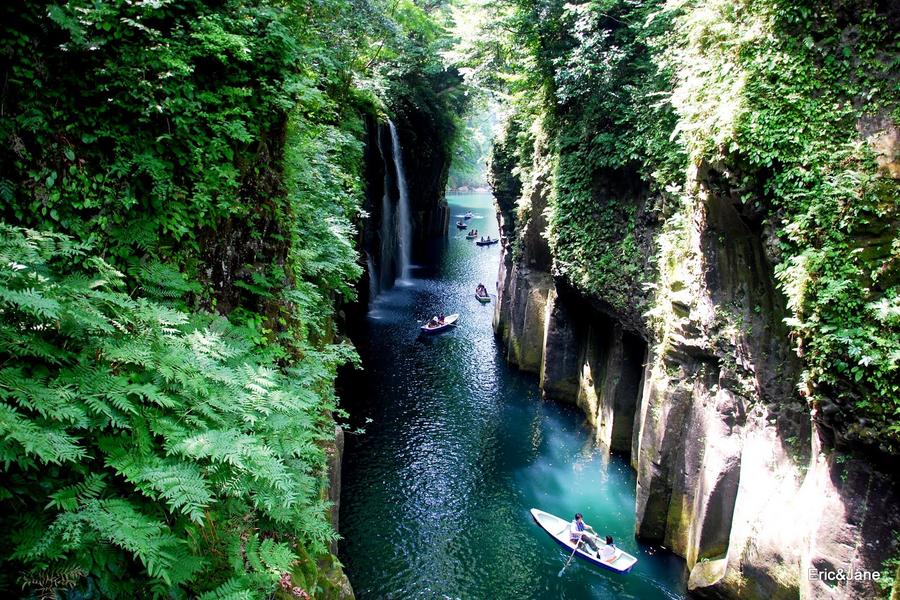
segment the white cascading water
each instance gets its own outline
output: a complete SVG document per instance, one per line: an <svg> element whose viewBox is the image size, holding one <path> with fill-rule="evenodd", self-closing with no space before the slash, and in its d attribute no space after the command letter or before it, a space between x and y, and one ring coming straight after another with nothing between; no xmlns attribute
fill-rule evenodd
<svg viewBox="0 0 900 600"><path fill-rule="evenodd" d="M375 273L378 277L378 289L388 289L393 280L382 281L381 276L390 277L391 263L394 252L393 246L395 238L393 228L394 224L393 213L389 191L390 178L385 168L384 183L384 191L382 199L381 246L379 254L379 266L381 273ZM375 136L379 151L385 162L385 167L387 161L383 151L383 146L381 142L381 128L378 128L378 135Z"/></svg>
<svg viewBox="0 0 900 600"><path fill-rule="evenodd" d="M369 281L369 299L370 303L374 301L380 291L380 283L372 255L366 252Z"/></svg>
<svg viewBox="0 0 900 600"><path fill-rule="evenodd" d="M412 227L407 186L402 160L402 155L396 127L392 121L388 120L392 141L393 159L396 171L397 183L399 194L399 199L397 216L398 220L399 264L399 276L401 280L406 280L409 275L412 235L411 231Z"/></svg>

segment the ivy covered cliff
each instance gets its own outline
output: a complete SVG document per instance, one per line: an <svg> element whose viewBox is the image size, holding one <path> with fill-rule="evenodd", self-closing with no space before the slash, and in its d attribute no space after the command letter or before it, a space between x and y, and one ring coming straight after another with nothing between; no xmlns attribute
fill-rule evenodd
<svg viewBox="0 0 900 600"><path fill-rule="evenodd" d="M871 597L888 592L897 566L900 492L891 463L900 452L900 322L897 318L900 293L897 54L900 17L895 4L879 2L609 2L504 2L474 9L479 33L457 48L472 80L507 99L513 109L494 148L491 174L507 245L494 326L506 342L509 360L540 375L545 396L579 403L597 428L597 438L613 450L629 453L638 475L637 535L664 544L687 559L692 594L719 598ZM884 577L829 586L806 576L810 569L877 570Z"/></svg>
<svg viewBox="0 0 900 600"><path fill-rule="evenodd" d="M335 419L342 415L333 390L336 369L355 355L336 330L337 308L355 298L354 284L364 270L354 243L365 216L367 121L419 119L434 124L432 135L452 140L458 95L435 93L435 80L459 81L436 57L442 38L440 7L427 11L410 2L122 2L9 3L0 9L3 81L0 98L0 449L2 456L0 590L42 598L68 592L85 597L345 597L352 595L334 557L328 463L334 463ZM444 185L447 150L432 160ZM410 155L428 142L407 137Z"/></svg>

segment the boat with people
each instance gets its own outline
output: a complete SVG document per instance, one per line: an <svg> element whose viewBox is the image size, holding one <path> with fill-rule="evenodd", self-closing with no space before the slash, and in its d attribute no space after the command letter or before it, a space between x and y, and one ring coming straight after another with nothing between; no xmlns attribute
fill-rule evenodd
<svg viewBox="0 0 900 600"><path fill-rule="evenodd" d="M459 229L465 229L469 226L467 224L461 221L459 221L456 223L456 227Z"/></svg>
<svg viewBox="0 0 900 600"><path fill-rule="evenodd" d="M460 314L456 313L444 317L444 315L432 317L426 324L421 326L420 329L423 333L430 334L438 333L449 329L455 326L459 318Z"/></svg>
<svg viewBox="0 0 900 600"><path fill-rule="evenodd" d="M577 550L575 542L571 541L571 522L533 507L530 512L536 524L540 527L558 544L572 554L594 565L622 574L628 573L637 562L637 558L619 548L615 548L615 552L608 560L602 560L599 552L592 551L587 545L579 544Z"/></svg>
<svg viewBox="0 0 900 600"><path fill-rule="evenodd" d="M487 246L495 244L499 242L499 238L495 239L491 239L489 235L487 238L483 238L480 240L476 241L476 245L481 246Z"/></svg>
<svg viewBox="0 0 900 600"><path fill-rule="evenodd" d="M470 219L474 217L474 213L470 211L466 213L465 213L463 217L465 219Z"/></svg>
<svg viewBox="0 0 900 600"><path fill-rule="evenodd" d="M488 303L492 300L491 299L485 286L479 283L476 287L475 294L476 299L483 304Z"/></svg>
<svg viewBox="0 0 900 600"><path fill-rule="evenodd" d="M473 229L475 230L471 230L466 236L466 239L473 239L477 237L478 237L478 233L477 229Z"/></svg>

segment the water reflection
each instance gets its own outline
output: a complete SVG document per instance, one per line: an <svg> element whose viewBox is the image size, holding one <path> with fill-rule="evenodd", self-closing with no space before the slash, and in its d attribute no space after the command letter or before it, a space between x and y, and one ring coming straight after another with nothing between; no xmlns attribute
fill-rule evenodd
<svg viewBox="0 0 900 600"><path fill-rule="evenodd" d="M594 446L590 430L578 408L541 401L536 379L508 368L491 331L493 304L481 305L473 296L478 281L494 290L500 247L478 247L458 233L452 220L450 235L432 263L424 260L408 283L378 296L356 341L366 369L346 381L343 400L358 425L371 418L364 435L348 436L344 463L341 514L341 557L359 599L460 598L470 599L533 598L681 598L684 585L681 561L666 553L653 553L634 539L634 477L625 458L606 455ZM632 574L622 576L574 561L561 578L556 575L569 556L530 520L529 508L537 507L567 518L579 510L601 533L613 535L622 548L640 558ZM485 235L498 235L489 196L451 197L451 214L476 213L477 228ZM462 315L457 327L441 335L419 336L419 325L439 312Z"/></svg>

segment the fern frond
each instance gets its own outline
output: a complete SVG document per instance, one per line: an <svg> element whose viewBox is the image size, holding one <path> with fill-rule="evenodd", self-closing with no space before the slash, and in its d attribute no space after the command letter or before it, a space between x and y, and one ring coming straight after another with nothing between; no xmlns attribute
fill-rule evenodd
<svg viewBox="0 0 900 600"><path fill-rule="evenodd" d="M200 595L197 600L252 600L257 597L255 591L248 588L245 578L232 578L213 590Z"/></svg>
<svg viewBox="0 0 900 600"><path fill-rule="evenodd" d="M166 394L161 388L151 383L145 383L143 384L128 384L125 388L126 393L137 397L163 408L174 408L180 405L178 401L170 395Z"/></svg>
<svg viewBox="0 0 900 600"><path fill-rule="evenodd" d="M268 481L275 489L289 490L290 477L286 472L284 463L276 457L269 447L261 443L256 437L231 430L221 431L211 430L187 438L174 446L172 451L183 456L210 460L215 463L224 463L237 470L248 474L256 480Z"/></svg>
<svg viewBox="0 0 900 600"><path fill-rule="evenodd" d="M67 462L77 462L87 456L85 449L78 444L78 438L70 435L60 426L27 418L6 404L0 404L0 447L14 451L12 444L18 444L26 455L34 456L46 464L61 464Z"/></svg>
<svg viewBox="0 0 900 600"><path fill-rule="evenodd" d="M73 511L86 501L98 498L107 486L105 473L94 473L87 476L83 481L73 485L62 488L50 495L50 501L47 503L46 508L53 508L64 511Z"/></svg>
<svg viewBox="0 0 900 600"><path fill-rule="evenodd" d="M7 556L37 573L45 564L86 564L101 594L127 596L125 590L178 595L195 582L213 543L228 556L217 581L232 579L207 594L208 598L259 597L272 592L279 572L288 570L294 559L292 546L275 540L300 539L307 550L325 552L332 533L322 501L324 456L321 441L334 430L326 412L335 408L332 383L341 349L309 347L302 336L296 341L303 357L283 368L287 353L261 346L243 329L218 316L186 312L122 292L122 276L113 267L64 236L0 226L0 322L0 467L4 482L0 495L1 508L26 507L23 514L0 518L13 544ZM110 574L128 569L128 584ZM306 299L315 304L320 296L311 287ZM162 270L155 270L148 279L170 277Z"/></svg>
<svg viewBox="0 0 900 600"><path fill-rule="evenodd" d="M21 368L8 368L0 370L0 398L14 400L19 407L35 412L42 417L81 427L87 426L87 414L82 405L75 401L75 397L71 386L58 382L53 382L52 387L48 387L47 382L29 377Z"/></svg>
<svg viewBox="0 0 900 600"><path fill-rule="evenodd" d="M198 557L192 556L186 543L173 535L165 524L150 517L137 510L131 502L119 499L91 500L86 502L82 510L76 513L81 522L98 532L104 540L133 554L143 563L148 572L152 577L161 579L170 585L178 584L202 567L203 561Z"/></svg>
<svg viewBox="0 0 900 600"><path fill-rule="evenodd" d="M0 301L12 308L46 320L50 320L57 319L60 314L60 305L56 300L46 297L34 289L15 290L3 287L0 287Z"/></svg>
<svg viewBox="0 0 900 600"><path fill-rule="evenodd" d="M270 538L261 541L258 552L260 560L265 566L267 570L278 574L290 571L293 564L297 559L296 555L289 545L275 541Z"/></svg>
<svg viewBox="0 0 900 600"><path fill-rule="evenodd" d="M151 299L162 300L172 300L184 297L188 293L199 292L200 287L195 283L188 281L181 272L169 265L156 261L141 265L130 273L137 278L145 295Z"/></svg>
<svg viewBox="0 0 900 600"><path fill-rule="evenodd" d="M22 329L17 330L5 324L0 324L0 348L10 355L17 358L28 358L41 360L52 365L61 365L69 362L72 358L72 354L54 343L45 339L42 332Z"/></svg>
<svg viewBox="0 0 900 600"><path fill-rule="evenodd" d="M199 468L194 465L172 459L161 459L154 457L142 457L121 447L107 457L106 462L140 490L151 497L163 499L173 510L181 511L196 523L202 523L205 509L213 503L213 496Z"/></svg>

